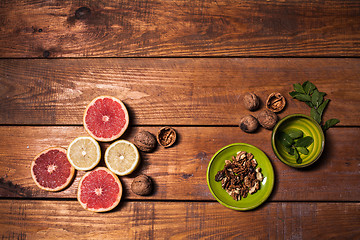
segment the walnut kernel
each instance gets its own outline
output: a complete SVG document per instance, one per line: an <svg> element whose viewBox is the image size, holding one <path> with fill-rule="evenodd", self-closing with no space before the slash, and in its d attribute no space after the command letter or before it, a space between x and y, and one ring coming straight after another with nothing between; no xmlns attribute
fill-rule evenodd
<svg viewBox="0 0 360 240"><path fill-rule="evenodd" d="M286 105L286 101L285 97L284 97L279 93L271 93L268 97L266 101L266 108L271 111L275 112L279 112L284 109L285 105Z"/></svg>
<svg viewBox="0 0 360 240"><path fill-rule="evenodd" d="M157 140L160 145L164 147L169 147L173 145L175 143L176 139L176 132L173 128L169 127L164 127L160 129L157 136Z"/></svg>

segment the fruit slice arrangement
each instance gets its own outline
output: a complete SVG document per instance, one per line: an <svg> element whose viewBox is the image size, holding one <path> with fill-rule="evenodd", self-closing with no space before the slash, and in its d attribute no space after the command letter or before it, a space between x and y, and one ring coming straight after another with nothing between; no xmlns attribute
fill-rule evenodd
<svg viewBox="0 0 360 240"><path fill-rule="evenodd" d="M46 150L38 154L31 163L31 175L37 186L44 190L51 191L58 191L64 189L71 183L76 169L86 171L93 169L99 164L101 157L101 150L98 141L108 142L117 139L124 133L128 126L129 122L129 118L127 110L125 106L119 99L109 96L101 96L92 100L86 108L83 119L84 128L88 132L90 136L76 137L69 145L67 150L59 147L54 147ZM135 145L128 141L124 140L119 140L110 145L106 152L105 161L108 168L100 167L86 173L81 179L79 184L77 197L79 202L85 209L96 212L103 212L111 210L119 204L122 194L122 186L120 180L115 174L123 176L132 173L139 163L139 153Z"/></svg>

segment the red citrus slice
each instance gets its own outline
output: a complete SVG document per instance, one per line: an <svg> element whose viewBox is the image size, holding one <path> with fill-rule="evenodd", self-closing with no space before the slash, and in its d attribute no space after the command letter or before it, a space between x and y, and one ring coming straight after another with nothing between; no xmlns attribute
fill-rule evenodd
<svg viewBox="0 0 360 240"><path fill-rule="evenodd" d="M99 96L91 101L89 105L86 108L83 119L85 129L92 137L99 141L107 142L112 141L120 137L124 133L128 126L129 118L127 110L124 104L118 99L114 97L110 96Z"/></svg>
<svg viewBox="0 0 360 240"><path fill-rule="evenodd" d="M73 178L75 171L74 167L70 163L67 158L66 151L65 149L58 147L54 147L43 151L37 155L34 159L31 164L31 175L37 186L44 190L51 191L57 191L61 190L65 188L69 185Z"/></svg>
<svg viewBox="0 0 360 240"><path fill-rule="evenodd" d="M99 167L94 170L86 173L81 179L79 185L77 198L81 205L87 210L97 212L104 212L109 211L116 207L119 203L122 195L122 186L120 181L118 177L105 167Z"/></svg>

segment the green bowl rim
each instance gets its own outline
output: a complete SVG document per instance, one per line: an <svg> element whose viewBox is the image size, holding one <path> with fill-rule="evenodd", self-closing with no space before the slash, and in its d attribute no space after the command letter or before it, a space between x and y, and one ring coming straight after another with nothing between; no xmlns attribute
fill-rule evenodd
<svg viewBox="0 0 360 240"><path fill-rule="evenodd" d="M263 204L269 197L271 194L273 190L275 182L275 174L274 169L270 160L264 152L260 149L250 144L244 143L234 143L227 145L222 148L215 153L208 164L206 176L208 188L215 199L224 206L229 208L233 210L244 211L251 210L256 208ZM270 188L268 192L261 201L257 204L250 207L235 207L228 204L220 200L213 191L210 185L209 180L209 175L210 167L216 156L221 152L227 148L228 148L235 145L245 145L249 147L255 148L261 151L269 161L273 177L270 181Z"/></svg>
<svg viewBox="0 0 360 240"><path fill-rule="evenodd" d="M278 122L273 129L271 137L271 142L272 148L276 156L280 161L289 166L296 168L301 168L306 167L312 164L318 160L322 154L322 153L324 149L325 142L325 138L324 133L320 125L313 119L309 116L304 114L297 113L295 114L291 114L285 117ZM287 120L295 117L301 117L310 120L320 132L321 140L320 138L321 144L321 149L319 153L316 158L313 159L313 160L306 164L293 164L288 162L284 159L283 159L276 148L275 143L275 134L281 124Z"/></svg>

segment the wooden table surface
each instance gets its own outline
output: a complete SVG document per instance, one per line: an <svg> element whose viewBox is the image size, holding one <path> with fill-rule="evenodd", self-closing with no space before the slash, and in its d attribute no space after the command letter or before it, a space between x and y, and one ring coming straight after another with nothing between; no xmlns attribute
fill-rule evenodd
<svg viewBox="0 0 360 240"><path fill-rule="evenodd" d="M289 239L360 239L360 58L360 0L326 0L318 1L282 0L201 1L131 0L88 1L2 0L0 5L0 239ZM72 185L59 193L47 192L38 188L31 178L30 163L37 153L51 146L66 147L76 137L86 134L82 124L82 118L85 106L98 95L110 95L120 98L126 105L130 114L130 124L123 138L132 141L135 134L143 129L155 133L163 126L173 126L179 135L176 145L167 149L158 146L154 153L141 153L141 164L133 174L120 178L124 188L121 204L111 212L99 214L84 210L76 199L77 186L84 171L78 171ZM341 122L326 132L326 142L323 156L313 165L303 169L295 169L287 166L277 159L271 147L271 131L261 128L256 134L243 133L238 126L240 118L249 113L242 104L242 96L247 92L256 92L263 104L270 92L280 92L287 98L287 108L279 114L280 119L292 113L311 114L307 105L291 98L292 84L307 81L312 82L331 99L323 119L339 118ZM206 180L206 172L209 161L215 152L226 145L238 142L249 143L263 150L269 158L275 170L275 186L268 200L258 208L244 212L231 210L218 203L210 193ZM149 175L154 181L154 192L149 196L139 196L132 193L130 187L132 181L140 172ZM100 143L103 150L110 144Z"/></svg>

